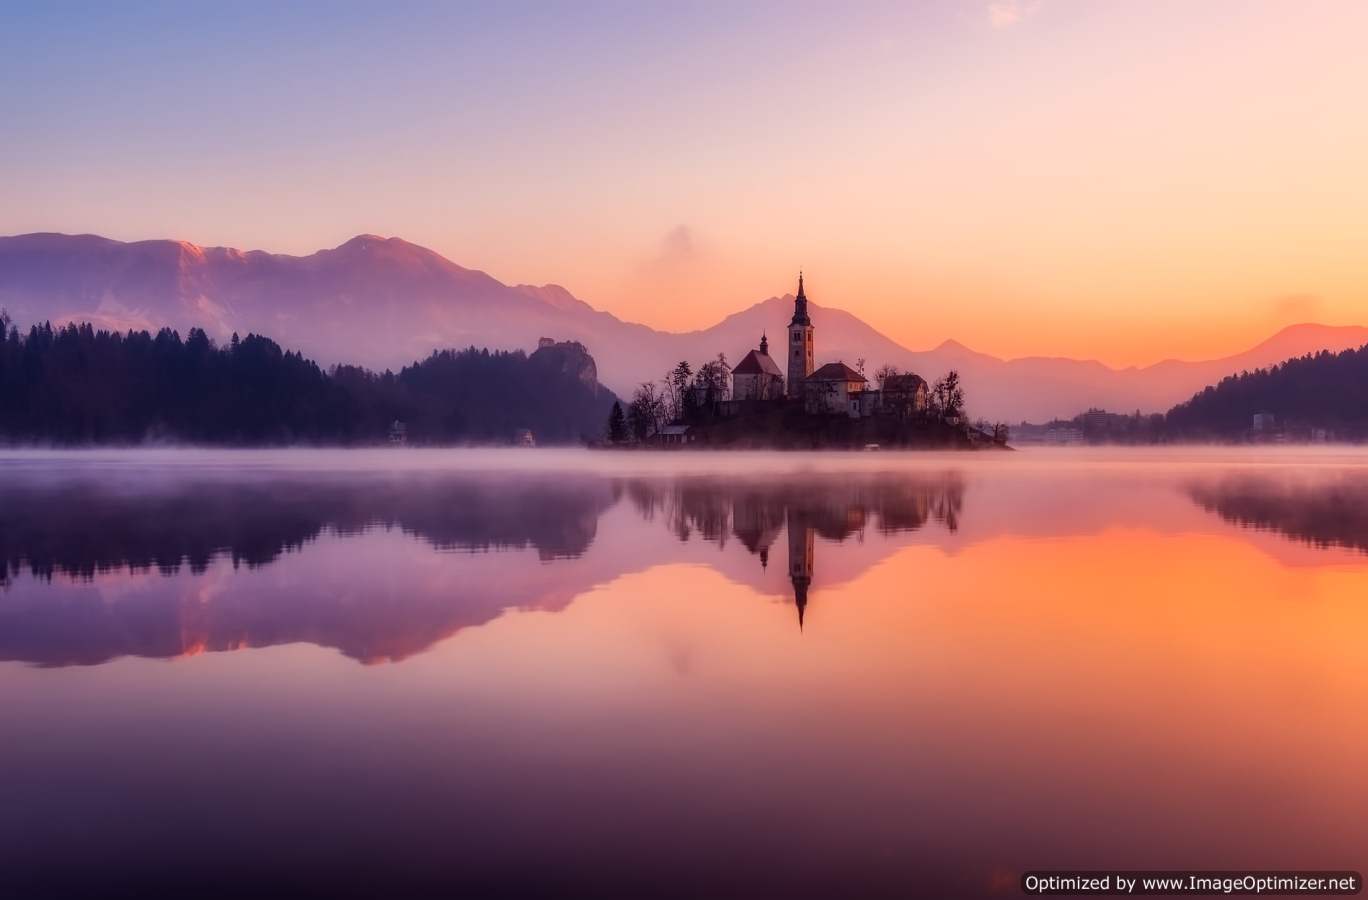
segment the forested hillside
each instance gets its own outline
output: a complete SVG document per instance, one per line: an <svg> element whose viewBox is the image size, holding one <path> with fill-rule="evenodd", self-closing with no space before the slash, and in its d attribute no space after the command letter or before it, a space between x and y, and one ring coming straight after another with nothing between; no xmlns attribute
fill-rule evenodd
<svg viewBox="0 0 1368 900"><path fill-rule="evenodd" d="M168 440L218 444L371 443L387 440L391 423L402 420L412 443L505 443L520 429L530 429L540 443L569 443L598 435L615 398L597 382L594 361L581 345L565 343L543 347L531 354L470 349L438 352L393 374L344 365L327 372L299 353L286 351L267 337L252 335L217 346L202 329L192 329L184 339L174 330L113 332L82 324L56 328L44 323L23 333L11 326L0 341L0 439L11 442L116 443Z"/></svg>
<svg viewBox="0 0 1368 900"><path fill-rule="evenodd" d="M1277 429L1293 437L1311 429L1326 429L1339 439L1360 440L1368 436L1368 344L1361 348L1334 353L1328 351L1288 360L1272 367L1228 377L1170 410L1165 419L1170 437L1184 439L1237 439L1251 432L1253 415L1260 412L1273 414Z"/></svg>

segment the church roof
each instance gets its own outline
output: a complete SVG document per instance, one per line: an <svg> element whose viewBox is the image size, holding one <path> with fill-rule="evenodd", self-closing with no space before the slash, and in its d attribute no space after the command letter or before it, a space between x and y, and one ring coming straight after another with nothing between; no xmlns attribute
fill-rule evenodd
<svg viewBox="0 0 1368 900"><path fill-rule="evenodd" d="M867 382L866 378L855 370L841 362L826 363L808 376L807 380L814 381L820 381Z"/></svg>
<svg viewBox="0 0 1368 900"><path fill-rule="evenodd" d="M782 373L778 366L768 354L763 354L756 350L751 350L732 370L732 374L767 374L782 377Z"/></svg>

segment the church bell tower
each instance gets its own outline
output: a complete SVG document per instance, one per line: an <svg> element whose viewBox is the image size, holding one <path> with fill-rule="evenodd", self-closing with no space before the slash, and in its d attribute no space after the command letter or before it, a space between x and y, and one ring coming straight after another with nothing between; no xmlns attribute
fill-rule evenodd
<svg viewBox="0 0 1368 900"><path fill-rule="evenodd" d="M814 331L808 313L802 273L800 272L798 288L795 303L794 314L788 329L787 396L796 399L803 397L803 380L814 371Z"/></svg>

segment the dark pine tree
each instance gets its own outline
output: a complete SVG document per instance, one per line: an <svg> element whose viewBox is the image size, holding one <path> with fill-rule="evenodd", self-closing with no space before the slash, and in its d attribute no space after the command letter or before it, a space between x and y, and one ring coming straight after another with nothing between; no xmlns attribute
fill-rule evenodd
<svg viewBox="0 0 1368 900"><path fill-rule="evenodd" d="M607 436L610 443L615 444L620 444L626 441L627 437L626 419L620 402L615 400L609 415L607 430Z"/></svg>

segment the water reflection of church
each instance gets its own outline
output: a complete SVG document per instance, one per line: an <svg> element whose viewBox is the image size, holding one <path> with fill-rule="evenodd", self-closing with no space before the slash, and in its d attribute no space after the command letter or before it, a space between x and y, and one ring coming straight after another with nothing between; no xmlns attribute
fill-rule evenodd
<svg viewBox="0 0 1368 900"><path fill-rule="evenodd" d="M911 479L876 476L866 479L810 482L802 487L789 483L750 486L744 490L730 489L732 534L767 568L770 551L782 531L787 538L788 570L799 627L803 627L814 575L816 538L839 543L864 532L872 525L885 534L917 530L934 518L951 531L957 530L964 488L956 476ZM717 518L726 498L708 497L706 487L676 484L678 513L685 516L708 509L714 535L717 531Z"/></svg>
<svg viewBox="0 0 1368 900"><path fill-rule="evenodd" d="M800 517L790 511L788 524L789 574L794 592L794 600L798 614L799 629L802 629L807 602L808 591L812 581L814 560L815 530L812 526L802 521Z"/></svg>

